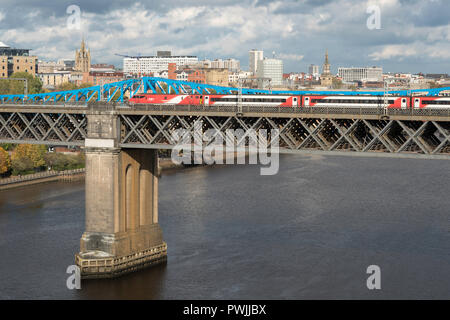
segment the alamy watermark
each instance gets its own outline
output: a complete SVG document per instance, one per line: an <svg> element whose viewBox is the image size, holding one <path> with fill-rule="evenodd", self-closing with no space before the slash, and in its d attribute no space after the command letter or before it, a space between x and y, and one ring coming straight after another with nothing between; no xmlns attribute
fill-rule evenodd
<svg viewBox="0 0 450 320"><path fill-rule="evenodd" d="M377 30L381 29L381 9L379 5L369 5L367 8L366 13L370 16L367 18L366 25L369 30L373 30L377 29Z"/></svg>
<svg viewBox="0 0 450 320"><path fill-rule="evenodd" d="M264 165L260 169L260 175L274 175L278 173L279 167L279 129L273 129L269 131L265 129L256 130L250 129L245 131L242 129L228 129L223 132L217 129L209 129L203 132L203 122L198 120L194 122L193 131L182 129L175 130L172 134L172 141L175 145L172 150L171 157L172 161L177 164L246 164L247 154L248 156L248 164L259 164Z"/></svg>
<svg viewBox="0 0 450 320"><path fill-rule="evenodd" d="M66 285L69 290L77 289L81 289L81 274L79 266L75 265L71 265L66 269L66 273L71 275L67 278L66 283Z"/></svg>
<svg viewBox="0 0 450 320"><path fill-rule="evenodd" d="M380 290L381 288L381 270L379 266L375 265L371 265L367 267L366 273L371 275L367 278L366 285L369 290L373 290L375 289Z"/></svg>
<svg viewBox="0 0 450 320"><path fill-rule="evenodd" d="M69 16L67 19L67 28L70 30L80 30L81 28L81 11L79 6L77 5L71 5L67 7L66 12Z"/></svg>

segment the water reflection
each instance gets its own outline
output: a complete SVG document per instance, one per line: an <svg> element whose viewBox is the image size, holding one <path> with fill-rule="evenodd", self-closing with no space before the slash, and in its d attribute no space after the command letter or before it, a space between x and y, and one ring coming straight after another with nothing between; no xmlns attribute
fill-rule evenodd
<svg viewBox="0 0 450 320"><path fill-rule="evenodd" d="M281 158L279 175L259 176L259 166L229 166L197 167L164 175L160 181L159 216L164 238L168 245L168 263L112 280L83 281L80 292L66 289L66 267L74 262L74 253L79 250L79 240L84 228L84 183L51 183L0 192L0 298L105 299L309 299L322 298L335 299L366 298L373 299L450 298L450 222L449 215L450 199L447 194L450 186L450 169L447 161L306 156L285 156ZM382 290L377 292L366 290L366 267L372 264L380 265L382 273Z"/></svg>

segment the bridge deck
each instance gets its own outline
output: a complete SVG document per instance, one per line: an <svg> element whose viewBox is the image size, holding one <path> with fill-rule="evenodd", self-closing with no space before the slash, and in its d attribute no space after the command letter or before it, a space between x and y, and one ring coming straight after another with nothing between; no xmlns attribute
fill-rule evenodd
<svg viewBox="0 0 450 320"><path fill-rule="evenodd" d="M380 155L439 158L450 159L450 110L440 109L394 109L384 110L380 108L345 108L339 107L317 108L259 107L243 107L239 114L237 106L191 106L147 105L131 106L120 104L89 104L76 103L43 105L27 103L23 105L13 104L0 104L0 142L19 143L37 143L51 145L66 145L83 146L86 138L88 115L93 112L111 112L117 115L121 130L120 147L131 148L170 149L176 144L171 135L177 129L192 130L195 120L203 121L203 130L215 129L222 133L229 129L242 129L246 132L250 129L259 130L264 129L268 130L275 129L279 130L279 139L280 153L320 152L324 154Z"/></svg>

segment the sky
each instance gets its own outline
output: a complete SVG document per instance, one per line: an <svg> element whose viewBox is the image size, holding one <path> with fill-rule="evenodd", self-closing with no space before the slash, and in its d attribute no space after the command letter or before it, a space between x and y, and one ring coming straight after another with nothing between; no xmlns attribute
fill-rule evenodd
<svg viewBox="0 0 450 320"><path fill-rule="evenodd" d="M242 69L248 69L248 51L252 49L264 50L264 56L281 58L284 62L284 72L307 72L310 64L323 65L325 49L328 49L332 72L336 73L338 67L382 66L385 72L440 73L450 73L450 0L292 0L280 1L258 0L166 0L162 1L84 0L0 0L0 41L12 47L34 49L30 52L45 61L67 58L73 59L84 35L91 51L92 63L112 63L122 68L122 58L114 54L137 55L155 55L157 50L171 50L173 55L197 55L199 59L232 58L240 60Z"/></svg>

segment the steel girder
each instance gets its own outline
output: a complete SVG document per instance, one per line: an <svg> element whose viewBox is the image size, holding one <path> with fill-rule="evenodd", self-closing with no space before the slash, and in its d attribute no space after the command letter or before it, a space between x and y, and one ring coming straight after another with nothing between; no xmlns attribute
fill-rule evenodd
<svg viewBox="0 0 450 320"><path fill-rule="evenodd" d="M371 114L349 114L345 112L338 114L303 114L287 115L274 111L270 112L266 110L260 117L255 113L239 116L229 112L222 112L205 114L200 111L187 111L179 113L166 111L162 112L116 108L121 129L120 146L124 148L172 148L175 144L173 134L176 129L192 130L196 121L200 121L203 131L216 128L216 134L224 134L227 129L242 129L248 136L249 128L256 131L278 129L280 152L287 153L316 152L353 155L361 154L374 155L392 155L425 156L450 159L450 122L448 116L437 116L420 118L420 116L403 116L391 119ZM74 109L56 108L47 111L30 108L26 110L4 108L0 113L0 142L45 144L52 145L74 145L83 146L87 133L87 122L86 111L79 107ZM271 142L270 137L266 139L269 146ZM247 146L251 137L249 135L246 141Z"/></svg>
<svg viewBox="0 0 450 320"><path fill-rule="evenodd" d="M81 113L51 113L29 112L2 112L0 115L0 141L14 143L25 143L72 146L84 146L84 141L86 137L87 121L86 116Z"/></svg>
<svg viewBox="0 0 450 320"><path fill-rule="evenodd" d="M45 102L67 102L90 101L98 101L102 100L123 102L126 93L132 96L138 92L166 93L185 94L210 94L214 93L221 94L237 94L238 88L211 85L154 77L141 77L143 78L129 79L123 81L74 90L35 94L31 94L25 97L24 95L0 95L0 103L13 103L36 102L40 101ZM384 95L384 91L312 91L298 90L294 91L280 90L267 90L242 88L242 94L280 94L299 95L306 94L329 95L335 94L350 95ZM438 88L428 89L388 91L388 94L397 95L409 95L413 93L418 93L425 94L429 96L437 96L443 92L450 92L450 87L445 88Z"/></svg>
<svg viewBox="0 0 450 320"><path fill-rule="evenodd" d="M393 120L339 119L328 118L256 117L214 116L147 115L122 115L120 117L122 128L121 147L170 148L176 145L172 134L178 129L193 130L195 121L201 121L203 132L209 129L215 129L225 138L226 129L243 129L245 133L252 129L258 131L262 129L278 129L280 152L289 153L315 151L357 153L388 154L430 155L438 155L450 158L450 122L429 121ZM268 137L267 145L272 143Z"/></svg>

